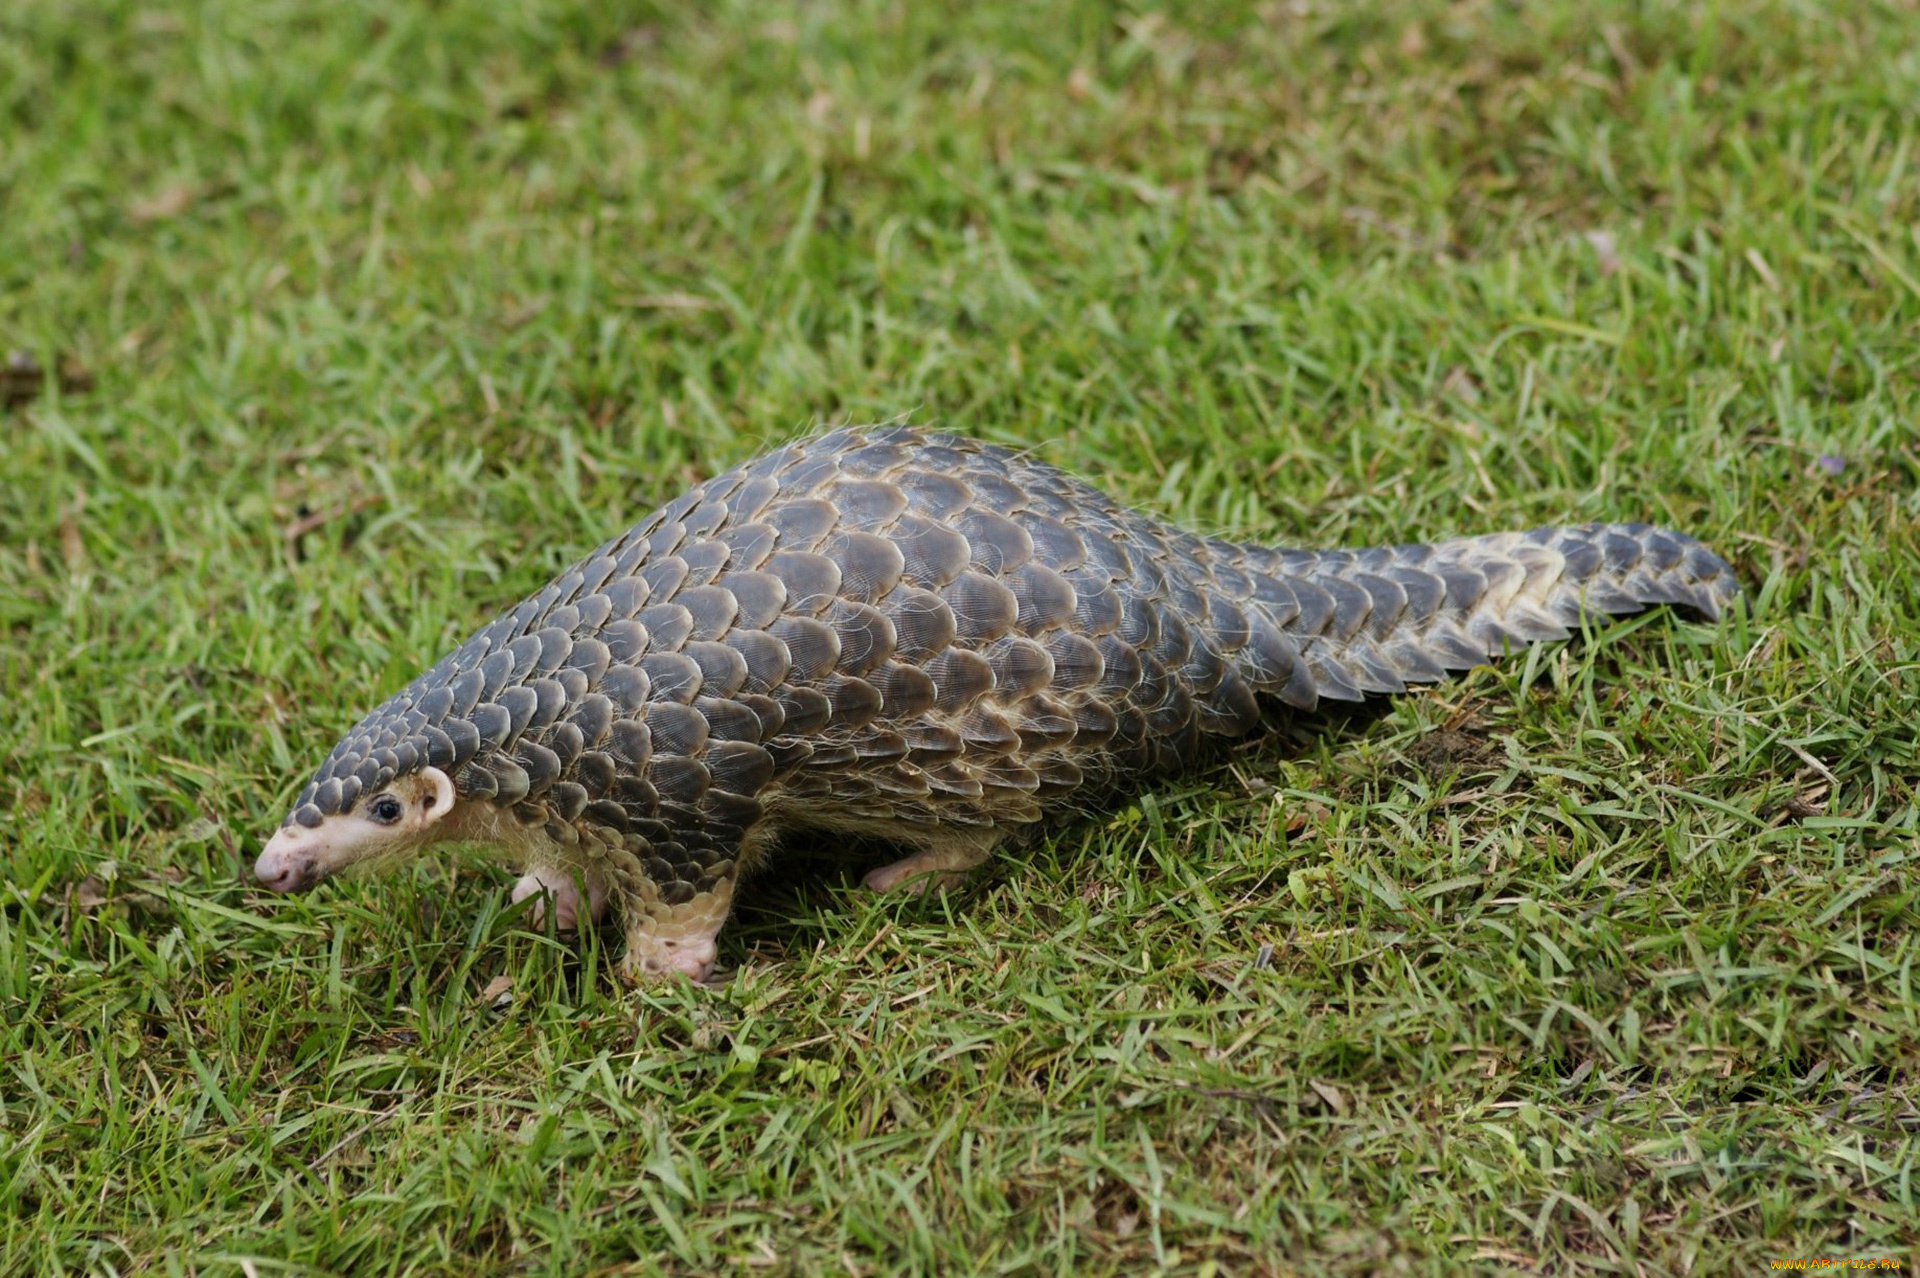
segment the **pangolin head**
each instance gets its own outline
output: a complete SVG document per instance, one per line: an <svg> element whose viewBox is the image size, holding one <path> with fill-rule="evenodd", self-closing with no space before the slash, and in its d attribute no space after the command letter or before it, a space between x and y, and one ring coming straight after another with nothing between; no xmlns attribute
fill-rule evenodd
<svg viewBox="0 0 1920 1278"><path fill-rule="evenodd" d="M437 764L438 751L421 730L410 689L373 712L336 745L257 858L253 873L262 886L277 892L304 891L347 865L410 852L432 840L460 800L450 775Z"/></svg>

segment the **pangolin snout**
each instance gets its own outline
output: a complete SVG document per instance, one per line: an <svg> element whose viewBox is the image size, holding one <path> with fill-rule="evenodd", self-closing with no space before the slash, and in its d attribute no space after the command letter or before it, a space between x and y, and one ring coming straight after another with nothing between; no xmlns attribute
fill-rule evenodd
<svg viewBox="0 0 1920 1278"><path fill-rule="evenodd" d="M309 889L322 877L315 859L313 848L301 846L306 841L294 828L282 828L271 837L252 868L259 885L275 892L297 892Z"/></svg>

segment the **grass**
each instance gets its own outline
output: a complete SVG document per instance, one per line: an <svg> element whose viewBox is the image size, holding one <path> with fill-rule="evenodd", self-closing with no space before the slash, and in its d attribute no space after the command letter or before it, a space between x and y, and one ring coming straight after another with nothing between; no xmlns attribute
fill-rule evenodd
<svg viewBox="0 0 1920 1278"><path fill-rule="evenodd" d="M1189 6L597 5L17 0L0 11L0 351L19 351L0 437L0 1271L1140 1270L1726 1272L1793 1258L1915 1258L1920 1074L1920 750L1920 18L1911 2L1746 5L1417 2ZM1318 544L1408 540L1564 519L1650 518L1724 549L1755 594L1753 619L1713 630L1656 614L1234 759L996 865L960 894L919 904L862 896L857 865L795 857L755 881L721 948L728 984L626 992L609 979L612 937L573 947L529 930L497 870L456 863L269 900L244 869L326 748L367 706L581 551L699 478L817 423L903 417L1023 445L1165 515L1248 538Z"/></svg>

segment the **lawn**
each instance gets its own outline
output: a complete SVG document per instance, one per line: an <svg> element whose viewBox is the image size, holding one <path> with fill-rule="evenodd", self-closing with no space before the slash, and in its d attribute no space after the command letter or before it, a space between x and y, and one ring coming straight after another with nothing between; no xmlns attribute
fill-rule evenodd
<svg viewBox="0 0 1920 1278"><path fill-rule="evenodd" d="M1914 1258L1920 1173L1920 12L1911 1L1623 4L1285 0L1253 6L381 2L9 0L0 19L0 649L0 1272L1175 1271L1764 1271L1772 1260ZM249 862L339 732L483 621L689 483L821 424L898 418L1019 445L1190 526L1270 543L1369 545L1590 518L1661 521L1715 544L1751 590L1752 616L1711 628L1658 611L1342 720L1315 721L996 863L943 899L873 899L829 849L797 847L747 887L713 986L620 987L612 932L577 946L531 928L501 869L461 860L275 899L249 885Z"/></svg>

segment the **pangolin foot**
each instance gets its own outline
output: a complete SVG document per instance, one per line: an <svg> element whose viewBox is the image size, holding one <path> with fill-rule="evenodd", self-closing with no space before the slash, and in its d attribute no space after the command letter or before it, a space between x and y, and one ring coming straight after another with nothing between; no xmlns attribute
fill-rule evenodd
<svg viewBox="0 0 1920 1278"><path fill-rule="evenodd" d="M951 890L964 882L970 872L988 859L998 835L982 836L963 836L867 872L862 881L865 887L879 893L898 891L917 894L938 890Z"/></svg>
<svg viewBox="0 0 1920 1278"><path fill-rule="evenodd" d="M629 936L627 950L618 969L619 976L629 984L653 983L679 974L697 983L704 983L711 975L717 959L717 946L712 936L668 939L649 937L638 939Z"/></svg>
<svg viewBox="0 0 1920 1278"><path fill-rule="evenodd" d="M537 897L529 913L529 924L536 929L544 926L547 897L551 897L556 928L561 932L577 931L581 914L580 893L572 876L556 869L534 869L515 883L510 900L516 904L530 897ZM597 924L605 915L608 897L605 886L590 883L588 887L587 914L591 923Z"/></svg>

